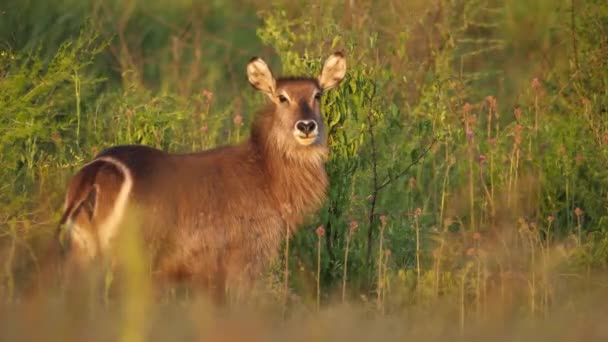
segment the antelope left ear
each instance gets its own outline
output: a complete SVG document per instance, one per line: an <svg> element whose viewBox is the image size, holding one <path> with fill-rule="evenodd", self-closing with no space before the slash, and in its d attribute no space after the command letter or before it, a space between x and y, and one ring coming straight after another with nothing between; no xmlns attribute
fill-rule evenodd
<svg viewBox="0 0 608 342"><path fill-rule="evenodd" d="M250 60L247 66L247 73L248 79L251 85L257 89L271 96L275 93L276 86L276 82L268 65L260 58L255 57Z"/></svg>
<svg viewBox="0 0 608 342"><path fill-rule="evenodd" d="M336 52L328 57L324 64L321 74L318 79L320 85L323 90L327 90L332 88L338 85L343 79L346 73L346 61L343 54L340 52Z"/></svg>

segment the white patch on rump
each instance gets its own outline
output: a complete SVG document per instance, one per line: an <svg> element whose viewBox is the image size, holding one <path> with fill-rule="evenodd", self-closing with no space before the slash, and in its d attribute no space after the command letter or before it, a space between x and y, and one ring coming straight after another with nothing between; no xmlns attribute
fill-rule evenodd
<svg viewBox="0 0 608 342"><path fill-rule="evenodd" d="M97 246L93 234L89 231L75 224L72 220L68 220L66 224L72 243L81 253L78 253L83 262L85 261L92 260L96 256L97 252Z"/></svg>
<svg viewBox="0 0 608 342"><path fill-rule="evenodd" d="M108 217L107 216L103 222L101 222L97 228L98 239L100 248L103 252L108 249L112 239L117 233L125 212L128 202L129 195L132 189L133 183L132 175L127 166L118 160L110 157L101 157L95 160L105 161L114 165L123 173L124 177L122 185L114 203L114 205ZM103 191L103 189L98 188L98 191Z"/></svg>

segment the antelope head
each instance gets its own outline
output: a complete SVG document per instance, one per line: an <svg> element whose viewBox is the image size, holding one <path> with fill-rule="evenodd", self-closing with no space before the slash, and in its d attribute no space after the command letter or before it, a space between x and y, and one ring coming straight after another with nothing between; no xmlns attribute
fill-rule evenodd
<svg viewBox="0 0 608 342"><path fill-rule="evenodd" d="M314 147L324 147L326 142L323 119L321 111L321 99L324 92L338 85L344 77L346 72L346 62L344 56L338 52L328 57L319 76L315 78L289 77L275 79L269 67L262 59L254 57L247 66L248 79L252 86L267 95L275 106L273 113L272 126L267 134L274 139L275 143L285 150L290 151L299 150Z"/></svg>

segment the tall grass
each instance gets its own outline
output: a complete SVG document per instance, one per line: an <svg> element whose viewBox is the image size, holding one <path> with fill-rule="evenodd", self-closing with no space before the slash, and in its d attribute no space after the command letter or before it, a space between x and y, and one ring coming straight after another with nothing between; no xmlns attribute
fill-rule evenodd
<svg viewBox="0 0 608 342"><path fill-rule="evenodd" d="M0 261L1 339L37 339L55 336L58 340L121 339L125 340L186 339L418 339L423 340L468 339L602 339L608 336L603 324L608 262L607 208L608 180L606 168L608 128L604 115L608 106L608 7L604 1L514 1L466 0L429 3L421 1L274 2L241 2L34 1L0 4ZM207 300L180 288L158 294L147 270L145 248L134 235L123 240L124 269L86 273L75 284L50 283L40 297L25 297L25 284L36 274L58 218L66 183L74 171L102 149L115 144L137 143L182 153L242 141L261 98L248 91L243 67L252 55L262 55L285 74L318 74L322 59L336 49L348 55L349 73L340 88L323 99L331 152L326 166L332 182L326 204L288 243L281 258L260 280L260 286L222 311L209 305Z"/></svg>

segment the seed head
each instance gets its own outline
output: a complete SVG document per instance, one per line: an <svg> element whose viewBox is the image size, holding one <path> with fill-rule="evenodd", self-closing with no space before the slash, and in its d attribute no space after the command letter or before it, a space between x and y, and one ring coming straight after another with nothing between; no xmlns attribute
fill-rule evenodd
<svg viewBox="0 0 608 342"><path fill-rule="evenodd" d="M467 102L463 106L463 111L465 115L469 113L472 109L472 105Z"/></svg>
<svg viewBox="0 0 608 342"><path fill-rule="evenodd" d="M453 221L454 222L452 217L446 217L444 220L444 226L448 226L452 225Z"/></svg>
<svg viewBox="0 0 608 342"><path fill-rule="evenodd" d="M538 78L534 78L531 83L531 85L534 91L536 92L540 91L542 86L541 83Z"/></svg>
<svg viewBox="0 0 608 342"><path fill-rule="evenodd" d="M233 119L234 124L237 126L241 126L243 123L243 118L240 114L236 114Z"/></svg>
<svg viewBox="0 0 608 342"><path fill-rule="evenodd" d="M469 115L467 119L470 125L471 126L475 126L477 122L477 117L474 115Z"/></svg>
<svg viewBox="0 0 608 342"><path fill-rule="evenodd" d="M584 211L578 207L576 207L574 211L575 215L578 217L582 216L584 213Z"/></svg>
<svg viewBox="0 0 608 342"><path fill-rule="evenodd" d="M60 144L62 141L62 139L59 133L53 133L50 138L55 144Z"/></svg>
<svg viewBox="0 0 608 342"><path fill-rule="evenodd" d="M547 215L547 221L550 223L552 223L554 220L555 219L553 215L549 215L548 217Z"/></svg>
<svg viewBox="0 0 608 342"><path fill-rule="evenodd" d="M356 220L352 220L349 224L349 230L351 234L355 232L358 227L358 222Z"/></svg>
<svg viewBox="0 0 608 342"><path fill-rule="evenodd" d="M487 100L489 106L492 111L496 111L497 103L497 101L495 97L493 96L487 96L486 98L486 102Z"/></svg>
<svg viewBox="0 0 608 342"><path fill-rule="evenodd" d="M440 248L435 248L432 252L432 254L434 258L438 258L439 257L441 252Z"/></svg>
<svg viewBox="0 0 608 342"><path fill-rule="evenodd" d="M379 218L381 222L383 228L384 227L385 227L387 223L388 218L384 215L381 215Z"/></svg>
<svg viewBox="0 0 608 342"><path fill-rule="evenodd" d="M519 122L521 119L522 111L520 107L515 107L513 112L517 122Z"/></svg>
<svg viewBox="0 0 608 342"><path fill-rule="evenodd" d="M212 101L214 97L214 93L207 89L204 89L202 92L202 94L208 104Z"/></svg>

